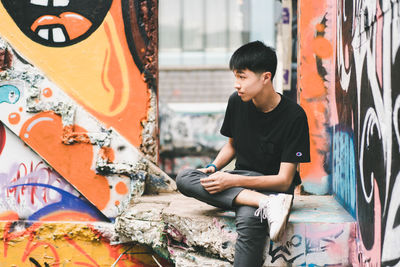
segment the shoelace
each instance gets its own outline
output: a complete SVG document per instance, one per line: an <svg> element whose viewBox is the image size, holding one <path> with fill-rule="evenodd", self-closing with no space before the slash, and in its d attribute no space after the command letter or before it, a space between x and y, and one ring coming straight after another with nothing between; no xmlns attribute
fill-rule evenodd
<svg viewBox="0 0 400 267"><path fill-rule="evenodd" d="M269 203L264 203L264 205L263 206L258 208L255 212L254 215L256 216L260 216L260 218L261 222L266 219L268 218L269 214L269 209L267 208L268 204Z"/></svg>
<svg viewBox="0 0 400 267"><path fill-rule="evenodd" d="M264 209L266 208L263 207L261 207L257 209L254 214L255 216L259 216L260 218L261 223L263 220L264 218L264 220L267 219L267 213Z"/></svg>

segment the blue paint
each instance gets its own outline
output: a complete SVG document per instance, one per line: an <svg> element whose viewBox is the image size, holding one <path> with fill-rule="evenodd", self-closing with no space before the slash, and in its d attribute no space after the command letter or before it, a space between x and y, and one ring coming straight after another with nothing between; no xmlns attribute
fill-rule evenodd
<svg viewBox="0 0 400 267"><path fill-rule="evenodd" d="M13 188L17 187L26 186L45 187L57 191L61 195L61 199L59 202L48 205L29 216L28 220L33 221L38 221L43 217L53 212L64 210L75 211L87 214L99 221L109 221L98 209L85 199L81 199L77 197L72 194L61 189L47 184L35 183L29 183L25 184L21 184L8 187Z"/></svg>
<svg viewBox="0 0 400 267"><path fill-rule="evenodd" d="M336 198L355 219L356 211L356 166L355 151L353 139L353 134L349 131L341 129L335 132L333 136L332 163L332 167L333 191Z"/></svg>
<svg viewBox="0 0 400 267"><path fill-rule="evenodd" d="M11 104L14 104L19 100L20 96L20 92L18 88L12 85L1 85L0 88L0 104L4 102Z"/></svg>
<svg viewBox="0 0 400 267"><path fill-rule="evenodd" d="M319 181L315 182L309 181L303 181L302 184L305 192L315 195L326 195L330 194L330 184L331 186L330 178L331 180L330 175L326 175L328 176L321 177Z"/></svg>

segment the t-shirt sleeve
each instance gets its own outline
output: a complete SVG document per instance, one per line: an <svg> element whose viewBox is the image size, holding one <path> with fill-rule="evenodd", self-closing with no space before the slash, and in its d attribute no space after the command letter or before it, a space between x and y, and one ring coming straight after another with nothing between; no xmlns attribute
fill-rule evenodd
<svg viewBox="0 0 400 267"><path fill-rule="evenodd" d="M295 163L300 162L310 162L310 148L309 129L306 115L303 113L302 115L297 117L295 121L290 125L288 130L287 135L286 141L283 147L281 162L291 162Z"/></svg>
<svg viewBox="0 0 400 267"><path fill-rule="evenodd" d="M234 95L231 95L229 99L225 113L224 121L220 130L220 133L225 136L228 137L232 138L233 136L233 130L232 132L233 125L233 121L232 123L233 117L233 107Z"/></svg>

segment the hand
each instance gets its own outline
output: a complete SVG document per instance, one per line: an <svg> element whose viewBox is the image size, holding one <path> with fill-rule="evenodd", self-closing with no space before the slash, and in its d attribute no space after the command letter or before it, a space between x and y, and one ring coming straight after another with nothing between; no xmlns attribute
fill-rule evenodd
<svg viewBox="0 0 400 267"><path fill-rule="evenodd" d="M235 179L234 175L226 172L221 172L219 171L214 173L207 177L200 179L200 181L203 187L211 194L215 194L223 191L231 187L233 187L232 183L232 179Z"/></svg>
<svg viewBox="0 0 400 267"><path fill-rule="evenodd" d="M209 168L203 168L197 169L200 171L204 173L213 173L215 172L215 168L212 166L207 167Z"/></svg>

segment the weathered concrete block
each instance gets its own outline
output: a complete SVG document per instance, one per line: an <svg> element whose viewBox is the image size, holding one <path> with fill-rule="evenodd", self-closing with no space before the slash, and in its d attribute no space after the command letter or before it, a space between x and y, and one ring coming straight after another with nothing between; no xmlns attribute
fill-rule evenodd
<svg viewBox="0 0 400 267"><path fill-rule="evenodd" d="M234 211L223 211L191 198L186 197L180 194L165 194L159 196L143 197L132 207L117 218L117 232L132 240L158 248L168 248L168 257L176 262L176 266L230 266L234 259L234 252L237 235L234 220ZM296 196L285 236L281 242L275 243L271 241L266 245L264 266L285 266L289 265L300 266L317 265L319 266L329 264L337 266L347 266L352 264L352 255L354 251L355 221L331 196Z"/></svg>
<svg viewBox="0 0 400 267"><path fill-rule="evenodd" d="M199 254L200 253L196 253L181 249L169 247L168 250L174 262L176 267L192 267L196 266L213 267L231 267L232 265L230 262L214 258L207 257Z"/></svg>
<svg viewBox="0 0 400 267"><path fill-rule="evenodd" d="M163 241L163 236L164 224L162 221L161 216L162 210L169 204L145 203L138 203L131 208L123 212L123 214L116 219L115 226L116 230L122 238L123 241L133 241L148 245L154 248L160 248L165 247L165 243Z"/></svg>
<svg viewBox="0 0 400 267"><path fill-rule="evenodd" d="M188 205L188 198L177 198L172 201L170 206L163 211L162 217L168 228L172 227L176 229L185 237L185 244L190 247L199 247L203 248L205 252L219 256L228 260L233 261L234 255L234 246L237 235L233 221L233 215L226 218L220 216L221 210L212 207L199 201L193 202L190 200L191 205Z"/></svg>

